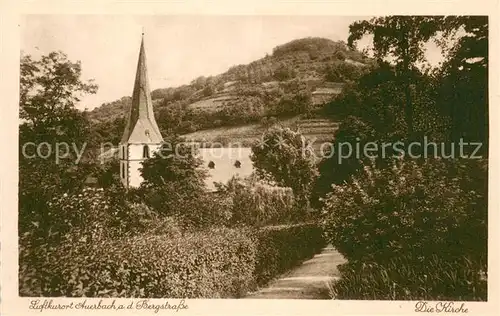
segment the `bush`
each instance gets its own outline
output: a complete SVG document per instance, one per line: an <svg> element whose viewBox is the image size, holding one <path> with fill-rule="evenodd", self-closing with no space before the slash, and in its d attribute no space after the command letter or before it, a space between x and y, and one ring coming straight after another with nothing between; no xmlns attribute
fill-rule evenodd
<svg viewBox="0 0 500 316"><path fill-rule="evenodd" d="M486 266L482 271L477 271L475 266L464 258L453 262L441 258L435 255L425 262L417 265L412 259L403 256L396 258L385 264L351 262L339 267L342 277L339 281L334 281L330 286L330 297L338 299L394 300L435 300L446 301L451 300L468 301L487 300Z"/></svg>
<svg viewBox="0 0 500 316"><path fill-rule="evenodd" d="M224 191L220 194L231 200L231 224L236 225L240 225L261 226L283 224L292 222L296 213L296 207L294 195L290 188L273 187L260 182L255 181L252 179L245 179L233 178L225 185L218 187Z"/></svg>
<svg viewBox="0 0 500 316"><path fill-rule="evenodd" d="M60 255L54 254L55 250L67 245L87 249L86 245L103 243L110 239L136 235L148 231L153 231L163 223L154 212L151 212L147 206L139 204L130 204L125 200L123 190L111 190L93 189L87 188L78 193L55 196L49 204L44 221L50 225L42 225L37 222L32 222L32 228L19 235L19 287L21 293L42 292L47 288L51 289L54 281L51 271L47 269L47 265L58 265L62 259Z"/></svg>
<svg viewBox="0 0 500 316"><path fill-rule="evenodd" d="M251 159L254 165L256 173L260 178L271 181L282 187L288 187L292 189L298 205L305 211L309 205L309 198L315 181L318 175L314 152L311 145L299 131L293 131L289 128L273 127L265 132L260 142L253 145Z"/></svg>
<svg viewBox="0 0 500 316"><path fill-rule="evenodd" d="M133 297L210 298L239 297L261 285L304 259L310 257L324 245L320 228L313 225L296 225L271 227L258 230L220 228L181 234L157 235L148 232L140 235L113 240L96 240L92 244L81 240L63 243L55 248L46 249L45 253L39 259L40 269L36 270L29 266L25 266L21 269L20 296L117 297Z"/></svg>
<svg viewBox="0 0 500 316"><path fill-rule="evenodd" d="M239 296L242 290L247 290L251 285L255 256L253 244L245 232L225 229L221 229L208 232L191 233L175 238L165 235L138 236L120 240L91 244L65 244L47 256L45 269L50 275L45 284L51 285L41 289L41 292L27 292L30 296L111 297L169 297L182 298Z"/></svg>
<svg viewBox="0 0 500 316"><path fill-rule="evenodd" d="M484 193L479 187L476 191L465 190L459 178L449 176L456 175L455 168L442 161L428 159L419 165L414 161L395 161L391 167L380 169L370 166L365 167L363 174L353 178L352 183L341 186L335 186L325 202L324 213L324 221L327 238L347 259L372 259L381 260L407 253L413 253L420 257L424 257L437 253L451 257L461 257L465 252L478 260L486 254L487 229L486 220L487 212Z"/></svg>
<svg viewBox="0 0 500 316"><path fill-rule="evenodd" d="M353 178L352 182L341 186L335 186L325 201L324 214L325 238L349 260L349 265L341 272L343 281L336 287L341 294L352 299L359 297L388 297L390 288L385 282L389 280L402 288L396 294L404 299L427 297L438 299L449 297L455 288L457 297L474 298L481 297L486 299L483 281L479 282L479 276L487 270L487 235L486 174L477 161L450 161L428 159L420 163L413 161L394 161L392 167L378 168L366 166L363 173ZM424 274L433 279L427 286L423 285Z"/></svg>

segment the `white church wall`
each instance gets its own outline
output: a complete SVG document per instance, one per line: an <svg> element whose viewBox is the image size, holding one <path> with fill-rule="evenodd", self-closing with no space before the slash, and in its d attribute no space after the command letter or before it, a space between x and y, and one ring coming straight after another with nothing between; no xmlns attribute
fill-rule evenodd
<svg viewBox="0 0 500 316"><path fill-rule="evenodd" d="M247 177L251 175L254 169L253 164L250 158L251 152L251 148L247 147L239 147L235 148L200 148L198 151L199 156L203 161L203 167L208 170L209 175L206 181L206 185L210 191L215 190L214 182L221 182L225 184L234 176ZM208 166L211 160L215 166L212 170ZM241 163L240 168L235 167L235 163L237 160Z"/></svg>

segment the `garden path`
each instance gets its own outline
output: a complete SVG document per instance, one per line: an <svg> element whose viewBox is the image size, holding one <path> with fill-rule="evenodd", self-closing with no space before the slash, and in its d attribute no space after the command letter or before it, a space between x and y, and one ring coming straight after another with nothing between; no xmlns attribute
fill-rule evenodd
<svg viewBox="0 0 500 316"><path fill-rule="evenodd" d="M339 278L340 276L337 266L346 262L342 255L333 247L327 245L321 252L310 259L304 262L299 266L289 271L267 285L268 286L257 291L249 294L244 298L253 299L329 299L327 283L331 281Z"/></svg>

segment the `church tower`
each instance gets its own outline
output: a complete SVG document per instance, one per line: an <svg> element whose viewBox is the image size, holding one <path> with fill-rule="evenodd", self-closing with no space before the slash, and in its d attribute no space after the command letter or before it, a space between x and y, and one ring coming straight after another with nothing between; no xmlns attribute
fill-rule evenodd
<svg viewBox="0 0 500 316"><path fill-rule="evenodd" d="M143 180L139 169L142 168L142 161L152 156L153 153L159 149L163 141L163 139L155 119L153 111L153 106L148 82L145 51L144 46L144 35L143 33L140 49L136 74L132 98L132 104L122 139L119 146L120 168L120 177L121 181L126 188L134 187L138 187Z"/></svg>

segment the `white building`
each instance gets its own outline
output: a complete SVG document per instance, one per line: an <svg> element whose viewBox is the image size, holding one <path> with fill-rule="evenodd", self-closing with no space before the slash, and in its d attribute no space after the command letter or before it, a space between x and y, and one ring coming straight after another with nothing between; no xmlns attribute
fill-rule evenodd
<svg viewBox="0 0 500 316"><path fill-rule="evenodd" d="M142 162L153 155L162 145L163 139L154 116L153 107L148 80L144 44L144 39L142 39L140 49L136 75L132 98L132 103L124 133L119 145L120 177L122 183L126 188L139 187L143 179L141 175ZM208 169L209 175L206 182L209 191L215 190L214 182L220 182L225 183L234 176L247 177L253 172L253 166L250 158L251 148L203 148L198 151L199 157L204 161L203 168Z"/></svg>
<svg viewBox="0 0 500 316"><path fill-rule="evenodd" d="M148 80L144 44L144 38L142 38L139 55L137 69L132 98L132 103L124 133L119 146L120 172L120 177L121 181L126 188L139 186L143 180L139 170L142 166L141 162L150 157L161 145L163 139L154 116L152 102Z"/></svg>
<svg viewBox="0 0 500 316"><path fill-rule="evenodd" d="M222 148L201 148L197 151L199 156L203 161L203 167L208 170L208 176L206 180L207 189L210 191L216 191L215 183L221 183L225 184L233 177L237 177L244 178L250 176L254 170L253 163L250 158L251 152L251 148L247 147L226 147Z"/></svg>

